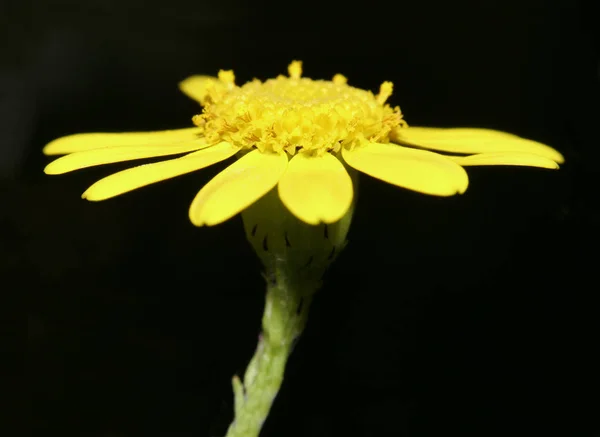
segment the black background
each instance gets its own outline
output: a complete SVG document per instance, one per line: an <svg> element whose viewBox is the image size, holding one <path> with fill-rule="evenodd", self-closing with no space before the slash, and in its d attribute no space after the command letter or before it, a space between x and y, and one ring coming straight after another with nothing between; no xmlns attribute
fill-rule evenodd
<svg viewBox="0 0 600 437"><path fill-rule="evenodd" d="M26 296L28 328L27 395L31 402L29 425L35 436L222 436L232 416L231 375L242 372L255 347L262 309L264 286L258 262L245 240L239 217L213 228L194 228L187 219L187 208L198 189L228 163L99 203L84 202L78 197L95 180L132 164L116 164L53 177L43 175L42 146L56 137L76 132L149 130L186 127L199 107L177 91L177 82L191 74L211 74L233 67L240 82L284 73L290 60L303 59L306 76L323 79L342 72L354 86L375 90L384 79L396 83L391 103L400 105L410 125L473 126L502 129L548 143L563 152L568 162L558 172L520 168L468 168L471 184L465 195L444 199L422 196L362 176L357 210L346 249L326 277L325 286L313 304L308 328L289 364L284 384L261 436L348 436L529 435L600 436L599 359L598 213L599 107L597 4L572 0L360 2L352 3L296 2L85 0L2 2L1 129L0 283L5 296Z"/></svg>

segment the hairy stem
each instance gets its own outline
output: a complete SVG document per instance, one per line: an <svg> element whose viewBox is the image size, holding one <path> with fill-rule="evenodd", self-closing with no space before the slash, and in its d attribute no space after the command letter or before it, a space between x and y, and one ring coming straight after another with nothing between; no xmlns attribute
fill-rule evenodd
<svg viewBox="0 0 600 437"><path fill-rule="evenodd" d="M274 273L268 276L265 307L262 322L262 330L256 350L246 370L243 381L236 375L232 379L234 395L235 417L228 430L226 437L257 437L267 416L282 383L285 367L294 345L304 328L312 294L318 289L318 284L301 281L290 281L283 268L276 268Z"/></svg>

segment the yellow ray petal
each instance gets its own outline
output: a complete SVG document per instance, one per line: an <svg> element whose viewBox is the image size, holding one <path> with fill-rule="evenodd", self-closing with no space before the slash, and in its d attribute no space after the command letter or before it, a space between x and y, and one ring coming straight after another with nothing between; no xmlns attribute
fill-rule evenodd
<svg viewBox="0 0 600 437"><path fill-rule="evenodd" d="M316 225L322 222L327 223L332 223L341 219L351 206L353 195L352 181L342 163L332 155L328 153L318 157L312 157L301 152L290 160L288 168L279 183L278 190L281 201L297 218L309 224Z"/></svg>
<svg viewBox="0 0 600 437"><path fill-rule="evenodd" d="M51 175L60 174L76 170L99 165L140 159L185 153L209 147L203 139L199 139L192 142L164 146L160 145L129 146L117 147L108 147L75 153L70 154L57 159L45 167L44 172Z"/></svg>
<svg viewBox="0 0 600 437"><path fill-rule="evenodd" d="M179 88L184 94L202 104L209 88L220 83L219 79L216 77L200 75L195 75L185 79L179 83Z"/></svg>
<svg viewBox="0 0 600 437"><path fill-rule="evenodd" d="M53 155L66 154L85 151L107 147L130 146L159 145L171 145L183 142L189 142L198 139L202 133L202 129L197 127L173 130L142 132L110 133L87 133L70 135L56 139L46 145L42 152L47 155Z"/></svg>
<svg viewBox="0 0 600 437"><path fill-rule="evenodd" d="M240 149L225 141L214 146L174 159L162 162L143 165L116 173L100 180L91 186L83 193L82 197L92 201L97 201L107 199L153 183L161 181L204 168L233 156Z"/></svg>
<svg viewBox="0 0 600 437"><path fill-rule="evenodd" d="M245 155L216 176L200 190L190 206L189 215L190 219L194 225L199 226L206 225L210 226L218 224L232 217L249 206L268 192L275 186L286 169L288 162L286 154L265 153L255 150Z"/></svg>
<svg viewBox="0 0 600 437"><path fill-rule="evenodd" d="M442 196L448 196L464 192L468 185L468 176L462 167L443 156L436 153L423 150L412 149L390 144L369 143L368 145L350 150L342 149L343 158L352 167L364 173L392 184L426 194Z"/></svg>
<svg viewBox="0 0 600 437"><path fill-rule="evenodd" d="M560 164L564 162L564 157L556 150L544 144L504 132L489 129L469 128L442 128L410 127L396 130L392 141L400 144L416 146L429 149L453 153L471 154L505 152L519 152L539 155L552 160Z"/></svg>
<svg viewBox="0 0 600 437"><path fill-rule="evenodd" d="M499 165L522 166L526 166L553 169L558 169L559 165L553 160L537 155L525 153L511 152L498 152L494 153L486 153L478 154L462 157L447 157L461 166L480 166Z"/></svg>

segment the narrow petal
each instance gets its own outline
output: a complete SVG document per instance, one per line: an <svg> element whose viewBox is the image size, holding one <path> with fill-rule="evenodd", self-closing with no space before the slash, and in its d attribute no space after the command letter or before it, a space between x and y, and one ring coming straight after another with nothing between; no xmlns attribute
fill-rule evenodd
<svg viewBox="0 0 600 437"><path fill-rule="evenodd" d="M249 206L268 192L275 186L288 166L287 154L261 153L257 149L245 155L216 176L200 190L190 206L189 215L190 219L194 225L199 226L206 225L210 226L218 224L232 217Z"/></svg>
<svg viewBox="0 0 600 437"><path fill-rule="evenodd" d="M486 153L478 154L462 157L447 157L461 166L479 166L502 165L535 167L551 169L558 169L559 165L553 160L537 155L525 153L509 152L498 152L494 153Z"/></svg>
<svg viewBox="0 0 600 437"><path fill-rule="evenodd" d="M207 90L214 85L219 83L218 77L199 75L195 75L185 79L179 83L179 88L184 94L200 103L202 103L207 94Z"/></svg>
<svg viewBox="0 0 600 437"><path fill-rule="evenodd" d="M82 197L92 201L98 201L113 197L153 183L168 179L204 168L233 156L240 149L225 141L214 146L174 159L162 162L143 165L122 171L111 175L96 182L83 193Z"/></svg>
<svg viewBox="0 0 600 437"><path fill-rule="evenodd" d="M426 194L442 196L449 196L459 193L463 193L468 187L468 176L463 168L446 157L433 152L407 148L391 144L369 143L368 145L350 150L342 149L343 159L352 167L364 173L392 184Z"/></svg>
<svg viewBox="0 0 600 437"><path fill-rule="evenodd" d="M60 174L76 170L99 165L126 161L185 153L209 147L203 139L192 141L175 145L152 145L136 146L108 147L75 153L70 154L57 159L45 167L44 172L51 175Z"/></svg>
<svg viewBox="0 0 600 437"><path fill-rule="evenodd" d="M73 153L97 149L107 147L130 146L159 145L172 145L184 142L189 142L198 139L202 133L202 129L197 127L172 130L144 132L110 133L87 133L70 135L56 139L46 145L42 152L47 155L56 155Z"/></svg>
<svg viewBox="0 0 600 437"><path fill-rule="evenodd" d="M416 146L429 149L452 153L471 154L503 152L518 152L539 155L552 160L560 164L564 162L564 157L556 150L544 144L504 132L486 129L472 128L440 128L410 127L396 130L393 140L400 144Z"/></svg>
<svg viewBox="0 0 600 437"><path fill-rule="evenodd" d="M291 159L287 170L279 182L278 190L281 201L297 218L311 225L316 225L322 222L327 223L332 223L341 219L351 206L353 195L352 181L342 163L332 155L328 153L318 157L313 157L300 153Z"/></svg>

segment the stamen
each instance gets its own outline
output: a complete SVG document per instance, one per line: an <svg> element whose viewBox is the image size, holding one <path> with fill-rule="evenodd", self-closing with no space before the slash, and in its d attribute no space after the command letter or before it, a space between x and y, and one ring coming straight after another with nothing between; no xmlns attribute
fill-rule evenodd
<svg viewBox="0 0 600 437"><path fill-rule="evenodd" d="M340 85L346 84L347 83L347 79L344 75L340 74L335 74L332 79L333 83Z"/></svg>
<svg viewBox="0 0 600 437"><path fill-rule="evenodd" d="M292 61L288 67L288 71L289 75L292 79L298 79L301 77L302 73L302 62L300 61Z"/></svg>
<svg viewBox="0 0 600 437"><path fill-rule="evenodd" d="M235 76L233 70L220 70L218 74L218 77L220 81L227 85L229 89L235 87Z"/></svg>
<svg viewBox="0 0 600 437"><path fill-rule="evenodd" d="M386 102L386 100L391 96L393 89L393 83L388 81L386 81L381 84L379 93L377 96L377 102L382 105Z"/></svg>

